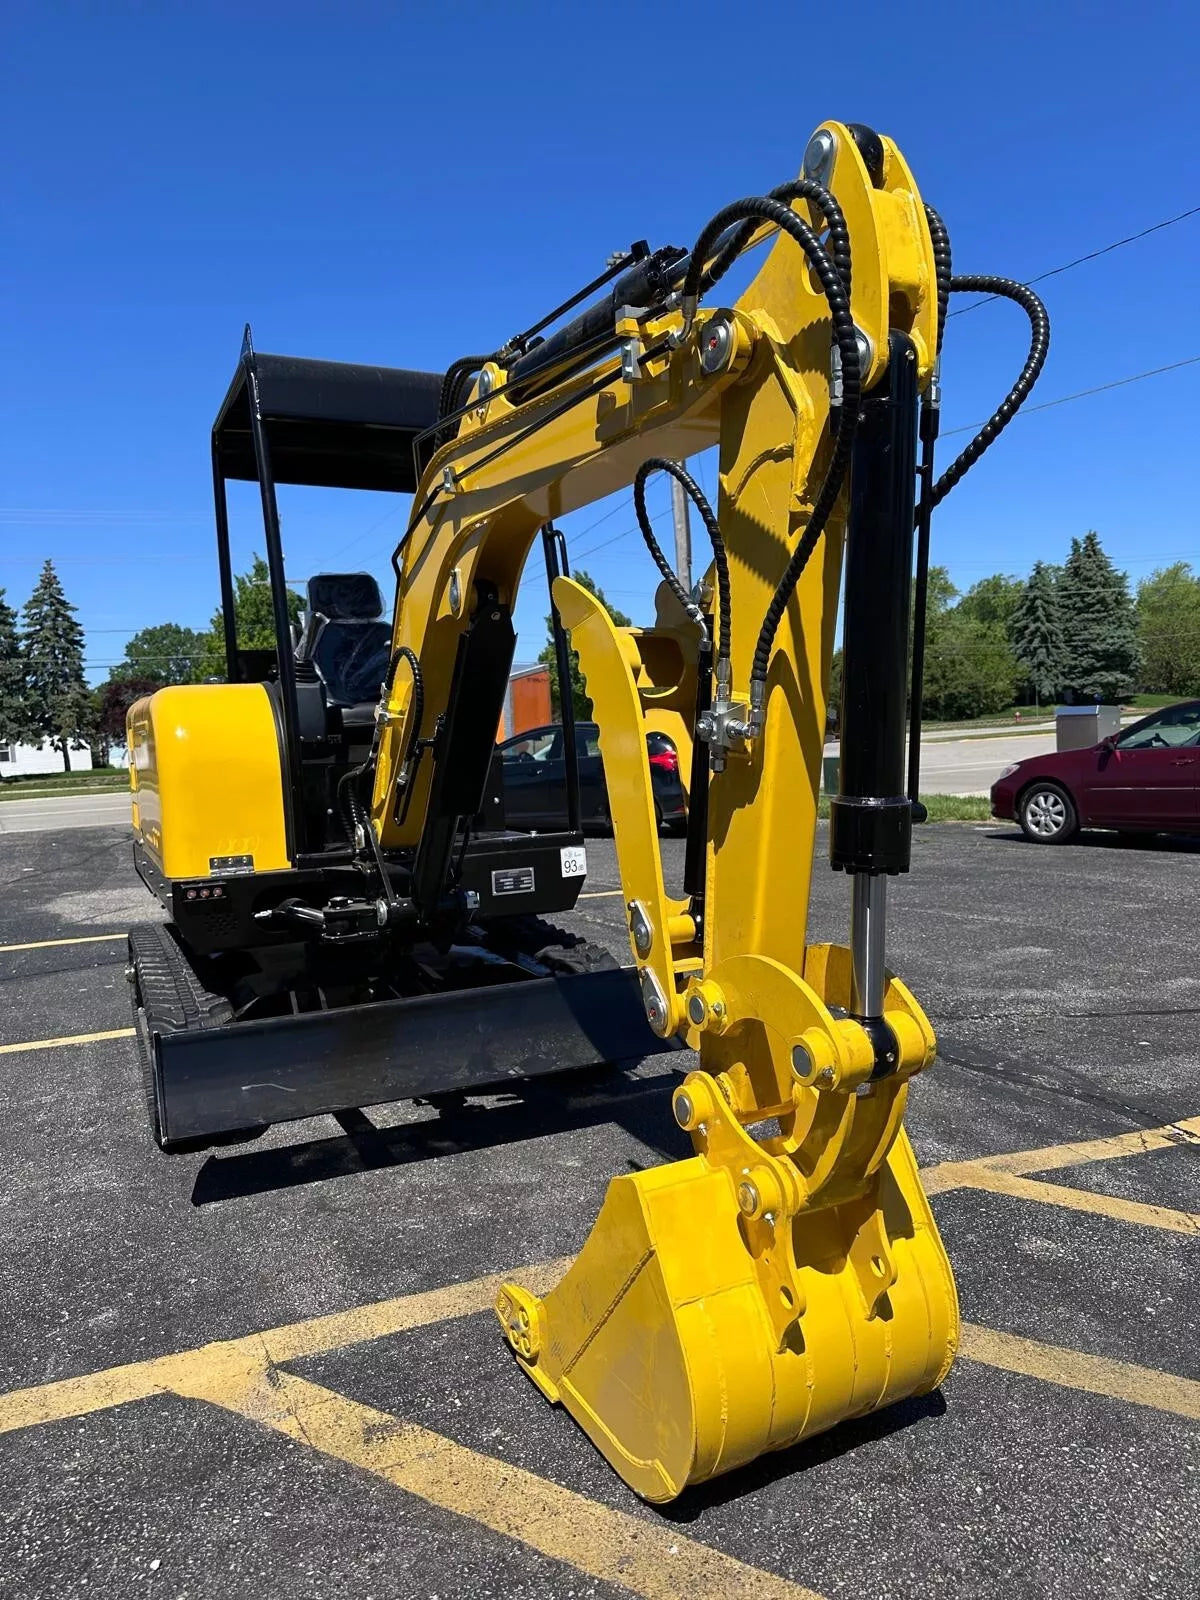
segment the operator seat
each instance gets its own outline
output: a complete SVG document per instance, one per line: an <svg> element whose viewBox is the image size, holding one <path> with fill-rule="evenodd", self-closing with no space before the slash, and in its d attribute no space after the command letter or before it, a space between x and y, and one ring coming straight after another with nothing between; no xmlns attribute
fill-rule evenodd
<svg viewBox="0 0 1200 1600"><path fill-rule="evenodd" d="M361 573L313 575L307 582L308 603L306 619L296 649L296 662L311 664L325 688L328 705L341 708L343 724L348 729L370 725L388 667L391 626L381 619L384 605L377 582L371 574Z"/></svg>

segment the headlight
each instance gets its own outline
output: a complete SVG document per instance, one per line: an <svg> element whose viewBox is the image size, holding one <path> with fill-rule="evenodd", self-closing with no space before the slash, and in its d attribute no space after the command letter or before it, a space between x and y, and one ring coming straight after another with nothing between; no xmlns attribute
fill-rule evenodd
<svg viewBox="0 0 1200 1600"><path fill-rule="evenodd" d="M997 781L1001 781L1010 776L1018 770L1020 763L1016 763L1008 765L999 775Z"/></svg>

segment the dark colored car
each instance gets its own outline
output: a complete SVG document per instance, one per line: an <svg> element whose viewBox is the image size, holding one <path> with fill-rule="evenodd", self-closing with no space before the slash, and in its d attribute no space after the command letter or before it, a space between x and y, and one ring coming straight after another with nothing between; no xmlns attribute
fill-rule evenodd
<svg viewBox="0 0 1200 1600"><path fill-rule="evenodd" d="M563 730L559 724L528 730L497 745L484 816L491 827L499 823L519 829L547 829L566 826L566 787ZM681 827L686 824L686 798L675 744L664 734L653 732L646 734L656 816L660 827ZM608 825L608 795L595 723L577 723L575 733L579 761L581 820L585 826Z"/></svg>
<svg viewBox="0 0 1200 1600"><path fill-rule="evenodd" d="M1083 826L1133 832L1200 832L1200 700L1191 700L1157 711L1093 747L1032 757L1007 767L990 791L992 815L1019 823L1028 838L1038 843L1065 843Z"/></svg>

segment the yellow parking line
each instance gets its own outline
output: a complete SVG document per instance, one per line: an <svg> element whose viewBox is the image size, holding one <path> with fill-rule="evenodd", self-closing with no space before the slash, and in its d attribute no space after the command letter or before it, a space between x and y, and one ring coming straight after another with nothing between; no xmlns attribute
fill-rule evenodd
<svg viewBox="0 0 1200 1600"><path fill-rule="evenodd" d="M437 1433L260 1362L200 1369L196 1362L171 1385L172 1391L212 1403L250 1419L325 1455L363 1469L427 1503L469 1519L598 1580L614 1584L647 1600L772 1600L819 1600L813 1591L743 1563L683 1535L671 1525L609 1508L526 1470L472 1450Z"/></svg>
<svg viewBox="0 0 1200 1600"><path fill-rule="evenodd" d="M84 1044L112 1039L132 1037L136 1030L132 1027L123 1028L78 1035L0 1044L0 1054L49 1049L66 1046Z"/></svg>
<svg viewBox="0 0 1200 1600"><path fill-rule="evenodd" d="M963 1326L960 1354L973 1361L1062 1386L1174 1414L1200 1422L1200 1382L1156 1370L1035 1341L968 1323Z"/></svg>
<svg viewBox="0 0 1200 1600"><path fill-rule="evenodd" d="M590 898L619 897L624 892L620 889L615 890L597 891L582 891L578 897L579 899Z"/></svg>
<svg viewBox="0 0 1200 1600"><path fill-rule="evenodd" d="M1200 1237L1200 1215L1133 1201L1123 1198L1048 1182L1041 1182L1007 1172L992 1170L981 1164L966 1179L966 1186L1077 1211L1090 1213L1117 1220Z"/></svg>
<svg viewBox="0 0 1200 1600"><path fill-rule="evenodd" d="M128 939L127 933L111 933L102 935L55 939L5 945L0 945L0 954L55 947L115 941Z"/></svg>
<svg viewBox="0 0 1200 1600"><path fill-rule="evenodd" d="M0 1433L79 1416L146 1397L170 1386L181 1366L215 1367L263 1360L282 1363L490 1309L502 1284L512 1275L512 1270L428 1291L402 1296L200 1347L0 1395ZM571 1257L521 1269L521 1279L539 1293L549 1290L570 1264Z"/></svg>
<svg viewBox="0 0 1200 1600"><path fill-rule="evenodd" d="M1176 1144L1200 1139L1200 1115L1149 1130L1139 1130L1092 1140L1067 1143L1028 1151L983 1158L982 1164L991 1169L1021 1174L1041 1172L1155 1151Z"/></svg>
<svg viewBox="0 0 1200 1600"><path fill-rule="evenodd" d="M1021 1176L1157 1151L1184 1143L1200 1142L1200 1115L1153 1128L1085 1141L1076 1141L1053 1146L983 1157L961 1162L942 1162L921 1170L922 1182L927 1194L932 1195L967 1186L982 1186L977 1175L1003 1173Z"/></svg>

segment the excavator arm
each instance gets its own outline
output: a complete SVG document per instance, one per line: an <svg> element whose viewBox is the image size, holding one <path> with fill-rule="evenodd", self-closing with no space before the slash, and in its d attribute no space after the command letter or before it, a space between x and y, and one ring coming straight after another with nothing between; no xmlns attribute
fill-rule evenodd
<svg viewBox="0 0 1200 1600"><path fill-rule="evenodd" d="M456 843L480 800L513 646L512 606L532 542L555 518L632 484L641 527L664 573L655 627L619 629L588 590L560 575L552 592L595 705L632 950L649 1028L698 1050L699 1063L674 1092L674 1115L695 1146L692 1158L614 1179L592 1233L563 1281L542 1299L510 1283L496 1309L518 1360L551 1401L562 1402L636 1492L654 1501L854 1416L938 1385L953 1359L959 1328L954 1283L902 1123L909 1082L935 1058L935 1036L917 1001L883 963L887 878L907 871L916 792L905 793L904 755L914 526L917 530L919 614L931 508L948 486L932 477L938 355L951 285L948 242L895 144L869 129L826 122L809 143L802 179L718 213L690 251L639 252L600 301L541 343L527 338L452 371L399 550L392 663L377 744L370 827L382 851L415 850L412 899L430 916L452 886ZM848 943L808 944L806 930L829 675L846 565L841 792L832 805L830 860L850 878ZM715 547L710 571L690 596L673 580L645 515L645 479L713 445L719 449L719 501L714 511L684 473ZM685 894L668 892L656 833L645 732L666 728L692 775ZM1034 321L1034 348L993 437L1032 385L1045 353L1044 314L1034 296L1008 285ZM715 305L717 283L747 249L774 239L757 274L732 305Z"/></svg>

